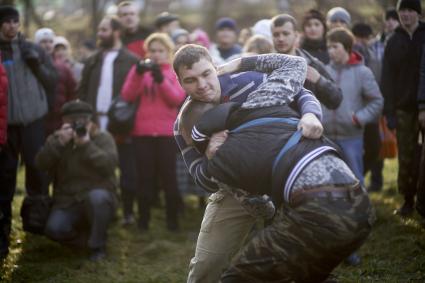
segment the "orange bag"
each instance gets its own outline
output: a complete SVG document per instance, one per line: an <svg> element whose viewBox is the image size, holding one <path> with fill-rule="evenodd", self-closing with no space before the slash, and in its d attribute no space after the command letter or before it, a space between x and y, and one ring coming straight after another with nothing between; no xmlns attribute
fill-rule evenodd
<svg viewBox="0 0 425 283"><path fill-rule="evenodd" d="M397 157L397 141L395 131L392 131L388 129L387 124L385 117L381 117L379 121L379 128L381 140L381 144L380 157L381 159L388 158L393 158Z"/></svg>

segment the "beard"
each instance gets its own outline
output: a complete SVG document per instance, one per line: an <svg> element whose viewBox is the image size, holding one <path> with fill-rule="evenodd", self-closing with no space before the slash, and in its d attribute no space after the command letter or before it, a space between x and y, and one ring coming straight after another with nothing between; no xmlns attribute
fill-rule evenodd
<svg viewBox="0 0 425 283"><path fill-rule="evenodd" d="M110 37L102 38L98 38L98 40L97 45L101 48L107 49L111 49L114 45L114 39L113 35L108 36Z"/></svg>

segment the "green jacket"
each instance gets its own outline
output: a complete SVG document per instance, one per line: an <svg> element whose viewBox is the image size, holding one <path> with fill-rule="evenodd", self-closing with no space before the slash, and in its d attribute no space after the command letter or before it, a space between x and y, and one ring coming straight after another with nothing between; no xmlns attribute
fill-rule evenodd
<svg viewBox="0 0 425 283"><path fill-rule="evenodd" d="M116 146L112 136L106 132L98 132L93 135L88 143L81 146L76 146L72 141L65 146L61 145L56 134L50 135L45 144L38 153L36 157L36 166L42 170L47 171L53 178L53 207L66 207L71 205L75 202L81 201L91 189L102 188L109 190L115 194L116 182L115 170L118 162Z"/></svg>

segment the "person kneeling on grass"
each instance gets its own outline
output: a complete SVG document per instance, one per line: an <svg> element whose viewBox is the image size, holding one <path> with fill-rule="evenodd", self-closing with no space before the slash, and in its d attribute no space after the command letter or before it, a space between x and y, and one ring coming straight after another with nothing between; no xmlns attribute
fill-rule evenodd
<svg viewBox="0 0 425 283"><path fill-rule="evenodd" d="M201 102L191 101L184 110L193 115L183 122L183 133L191 133L192 142L201 153L205 150L209 137L216 132L228 130L227 139L209 160L204 159L201 170L222 186L234 192L243 190L253 195L269 195L277 209L270 225L259 231L241 250L221 277L221 282L270 282L278 280L282 282L322 282L328 277L331 271L349 255L363 244L370 232L374 219L374 212L367 194L344 160L338 147L325 137L315 140L303 138L297 128L299 114L290 107L291 97L284 97L285 89L275 89L280 85L275 85L273 93L266 92L267 83L263 83L257 90L253 91L245 103L227 103L216 106L206 112L212 106ZM195 125L198 114L205 112ZM273 81L273 77L269 77L267 81Z"/></svg>
<svg viewBox="0 0 425 283"><path fill-rule="evenodd" d="M88 104L79 100L67 102L62 108L62 115L63 123L60 129L53 134L49 136L45 144L36 156L36 163L39 168L49 172L53 180L53 204L47 222L45 230L46 236L61 243L81 247L88 246L91 250L90 260L97 261L106 257L105 249L108 225L112 220L117 204L117 200L115 192L116 184L115 170L117 165L117 152L114 140L107 132L101 132L91 120L93 112L92 107Z"/></svg>

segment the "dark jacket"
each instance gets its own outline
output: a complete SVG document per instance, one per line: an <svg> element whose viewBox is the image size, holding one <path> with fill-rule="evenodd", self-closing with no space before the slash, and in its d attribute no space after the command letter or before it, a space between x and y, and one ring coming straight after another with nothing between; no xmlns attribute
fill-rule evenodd
<svg viewBox="0 0 425 283"><path fill-rule="evenodd" d="M7 98L8 85L8 81L7 77L6 72L2 64L0 64L0 148L4 145L6 144L7 138L7 104L8 96Z"/></svg>
<svg viewBox="0 0 425 283"><path fill-rule="evenodd" d="M281 157L279 153L297 129L298 120L292 120L300 115L288 106L276 106L252 109L239 108L240 104L234 103L226 103L217 106L205 113L194 127L194 131L210 137L214 133L226 129L230 130L228 137L215 154L209 161L204 160L202 171L209 176L213 176L219 181L235 188L241 188L252 194L266 194L271 196L276 205L280 204L283 199L283 189L287 179L296 164L310 152L315 149L327 145L331 147L321 152L323 153L329 150L336 150L332 143L324 138L315 140L303 138ZM267 122L263 124L258 123L259 118L291 118L291 122L283 121ZM194 138L194 144L201 151L205 149L205 142L199 142ZM255 120L257 121L254 125L244 128L239 127ZM306 158L305 165L315 158ZM276 170L274 168L276 162Z"/></svg>
<svg viewBox="0 0 425 283"><path fill-rule="evenodd" d="M309 53L314 57L318 59L324 64L328 64L330 60L326 44L326 40L312 40L305 38L304 38L301 44L301 48Z"/></svg>
<svg viewBox="0 0 425 283"><path fill-rule="evenodd" d="M92 107L96 110L98 89L100 82L101 71L103 62L103 52L96 52L93 56L89 57L85 64L82 75L82 77L78 91L78 97L82 100L87 102L92 105ZM127 74L131 68L139 60L131 52L124 48L120 48L118 55L114 61L113 68L113 99L121 92L121 89L125 81Z"/></svg>
<svg viewBox="0 0 425 283"><path fill-rule="evenodd" d="M46 54L42 48L26 40L20 34L16 38L11 41L0 40L1 60L7 72L9 81L8 102L8 123L16 125L24 125L32 122L42 117L47 113L48 107L53 105L54 97L58 75L50 57Z"/></svg>
<svg viewBox="0 0 425 283"><path fill-rule="evenodd" d="M53 198L55 207L65 207L83 199L88 192L92 189L102 188L114 192L117 184L116 180L115 171L118 161L116 146L114 141L108 132L95 132L88 143L81 146L75 146L72 141L64 146L61 145L56 134L50 135L45 144L38 153L36 157L36 166L40 169L48 172L53 178Z"/></svg>
<svg viewBox="0 0 425 283"><path fill-rule="evenodd" d="M144 42L147 37L152 33L152 30L143 27L139 27L136 32L132 33L129 33L123 32L122 39L123 44L125 45L127 49L133 53L133 54L141 59L145 57L146 53L145 49L144 48Z"/></svg>
<svg viewBox="0 0 425 283"><path fill-rule="evenodd" d="M305 50L301 49L296 49L296 54L306 59L308 65L312 67L318 71L321 76L318 82L314 84L306 80L304 84L305 88L311 91L324 106L329 109L336 109L340 104L342 100L342 94L341 90L332 78L321 61L314 57Z"/></svg>
<svg viewBox="0 0 425 283"><path fill-rule="evenodd" d="M46 120L46 131L48 135L54 132L61 124L61 109L64 104L69 101L75 99L77 83L74 77L70 68L66 65L62 63L54 63L57 70L59 77L56 89L55 98L53 106L51 110L48 114Z"/></svg>
<svg viewBox="0 0 425 283"><path fill-rule="evenodd" d="M385 48L382 72L381 85L382 92L385 100L384 107L384 114L387 116L395 116L396 110L411 111L417 111L418 105L417 99L418 91L420 67L423 45L425 42L425 23L421 22L413 34L412 39L404 28L398 27L393 35L389 40Z"/></svg>
<svg viewBox="0 0 425 283"><path fill-rule="evenodd" d="M425 110L425 55L425 49L424 47L421 60L420 71L420 81L419 85L417 101L418 101L418 110Z"/></svg>

